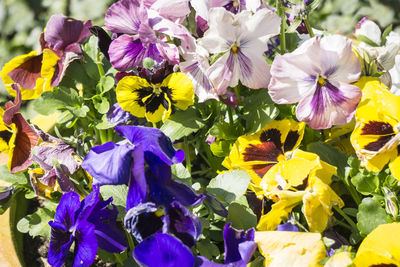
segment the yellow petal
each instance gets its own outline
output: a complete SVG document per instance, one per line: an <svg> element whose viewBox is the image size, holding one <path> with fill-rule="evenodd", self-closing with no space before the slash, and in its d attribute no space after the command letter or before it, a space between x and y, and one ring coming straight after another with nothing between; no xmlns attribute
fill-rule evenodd
<svg viewBox="0 0 400 267"><path fill-rule="evenodd" d="M146 110L144 104L141 99L139 93L145 90L149 90L148 94L141 96L142 98L151 94L153 90L147 80L141 78L137 76L126 76L121 79L117 85L116 90L116 94L117 100L121 108L135 116L140 118L144 118Z"/></svg>
<svg viewBox="0 0 400 267"><path fill-rule="evenodd" d="M351 253L346 251L341 251L343 252L336 253L331 257L329 259L325 264L324 267L351 267L352 265L353 260L352 259Z"/></svg>
<svg viewBox="0 0 400 267"><path fill-rule="evenodd" d="M357 267L365 267L373 265L386 264L395 264L395 266L400 266L400 244L399 240L400 232L400 223L391 223L389 224L384 224L380 225L371 232L362 242L358 250L355 258L354 263Z"/></svg>
<svg viewBox="0 0 400 267"><path fill-rule="evenodd" d="M177 73L173 73L167 76L163 81L161 85L163 87L168 87L170 90L170 95L172 104L180 109L185 110L190 106L194 104L194 92L193 85L191 81L185 74L179 72Z"/></svg>
<svg viewBox="0 0 400 267"><path fill-rule="evenodd" d="M293 266L311 267L318 266L323 266L318 263L326 257L326 252L325 247L321 239L321 235L317 233L293 232L277 231L267 231L263 232L255 232L255 240L262 255L265 257L264 266L272 267Z"/></svg>
<svg viewBox="0 0 400 267"><path fill-rule="evenodd" d="M147 107L146 110L145 116L148 121L155 123L161 120L164 121L170 116L171 112L171 103L166 93L163 94L164 99L167 101L167 108L162 105L159 105L157 109L153 112L148 111Z"/></svg>

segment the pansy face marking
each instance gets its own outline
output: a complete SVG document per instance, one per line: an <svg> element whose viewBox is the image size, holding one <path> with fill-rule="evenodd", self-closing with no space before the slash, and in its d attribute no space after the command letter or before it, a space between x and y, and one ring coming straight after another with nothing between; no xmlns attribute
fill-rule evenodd
<svg viewBox="0 0 400 267"><path fill-rule="evenodd" d="M290 152L297 148L303 138L305 123L298 123L293 120L286 119L281 121L274 121L265 126L262 130L252 135L248 135L239 137L231 151L230 155L224 160L223 165L229 169L233 169L237 168L246 169L252 177L253 183L258 186L261 180L270 168L279 162L284 160L288 157L290 157Z"/></svg>

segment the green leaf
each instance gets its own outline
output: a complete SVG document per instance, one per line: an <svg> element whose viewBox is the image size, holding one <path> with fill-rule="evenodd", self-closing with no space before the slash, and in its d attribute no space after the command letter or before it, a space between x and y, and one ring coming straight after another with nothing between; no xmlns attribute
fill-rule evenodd
<svg viewBox="0 0 400 267"><path fill-rule="evenodd" d="M67 106L82 105L83 99L79 97L78 93L75 89L60 87L54 87L52 91L42 93L42 95L38 99L34 100L33 105L33 109L37 112L44 115L48 115L56 111L57 108L61 106Z"/></svg>
<svg viewBox="0 0 400 267"><path fill-rule="evenodd" d="M100 130L102 130L112 128L116 125L115 124L111 124L108 120L107 121L106 114L104 114L101 121L96 122L96 123L95 127Z"/></svg>
<svg viewBox="0 0 400 267"><path fill-rule="evenodd" d="M356 35L356 38L360 41L365 43L373 47L378 47L380 46L366 36L364 35L358 34L360 35Z"/></svg>
<svg viewBox="0 0 400 267"><path fill-rule="evenodd" d="M89 113L90 109L85 105L84 105L80 107L74 107L70 106L66 107L67 110L71 112L74 116L79 117L86 117L88 111Z"/></svg>
<svg viewBox="0 0 400 267"><path fill-rule="evenodd" d="M213 154L214 155L218 157L225 157L229 155L231 150L231 145L235 142L232 140L216 140L215 142L210 145L210 149Z"/></svg>
<svg viewBox="0 0 400 267"><path fill-rule="evenodd" d="M33 238L39 235L50 239L50 232L51 228L48 222L54 218L56 204L53 204L46 207L40 208L35 212L22 218L17 224L17 228L20 232L25 233L29 233Z"/></svg>
<svg viewBox="0 0 400 267"><path fill-rule="evenodd" d="M359 206L359 210L357 214L357 222L358 220L357 226L360 232L361 236L366 236L379 225L391 222L390 217L386 214L385 210L376 199L372 198L364 198Z"/></svg>
<svg viewBox="0 0 400 267"><path fill-rule="evenodd" d="M347 158L348 158L345 154L334 147L326 143L318 142L314 142L316 143L312 143L307 146L307 150L316 154L324 161L336 167L337 167L337 172L338 176L342 178L345 177L345 168L347 164Z"/></svg>
<svg viewBox="0 0 400 267"><path fill-rule="evenodd" d="M100 93L103 94L106 92L110 91L114 86L114 78L113 78L110 76L102 76L100 79L99 83L97 84L97 88Z"/></svg>
<svg viewBox="0 0 400 267"><path fill-rule="evenodd" d="M98 96L93 98L93 102L94 106L99 113L102 114L106 114L108 111L110 107L110 105L107 99L108 98Z"/></svg>
<svg viewBox="0 0 400 267"><path fill-rule="evenodd" d="M192 185L191 176L189 172L185 166L181 163L177 164L175 164L171 166L172 177L175 179L181 180L183 182L191 186Z"/></svg>
<svg viewBox="0 0 400 267"><path fill-rule="evenodd" d="M205 123L200 117L195 109L189 109L184 111L178 111L174 114L167 120L164 123L160 129L166 135L173 141L174 141L198 131L200 129L205 126Z"/></svg>
<svg viewBox="0 0 400 267"><path fill-rule="evenodd" d="M361 174L363 173L359 173L352 177L351 180L352 184L356 187L357 191L364 195L369 195L374 192L376 191L376 190L379 186L379 177L376 175L372 174L366 175Z"/></svg>
<svg viewBox="0 0 400 267"><path fill-rule="evenodd" d="M257 224L257 218L256 216L251 209L247 206L236 202L232 202L228 207L228 211L227 222L231 222L233 227L237 229L241 229L246 230L256 226Z"/></svg>
<svg viewBox="0 0 400 267"><path fill-rule="evenodd" d="M382 46L386 44L386 38L392 30L393 26L391 23L388 27L386 27L381 37L381 42Z"/></svg>
<svg viewBox="0 0 400 267"><path fill-rule="evenodd" d="M243 132L241 128L236 125L231 124L224 122L220 123L217 123L212 126L209 131L210 135L214 136L221 139L228 140L235 140L240 136L244 133Z"/></svg>
<svg viewBox="0 0 400 267"><path fill-rule="evenodd" d="M128 186L124 185L104 185L100 187L100 193L104 200L106 200L111 197L113 197L113 201L112 203L117 207L118 211L118 220L123 220L125 213L126 205L126 201L128 190Z"/></svg>
<svg viewBox="0 0 400 267"><path fill-rule="evenodd" d="M261 89L252 95L245 98L244 103L243 102L244 108L243 114L241 117L246 123L246 133L252 133L256 132L262 128L268 123L277 117L279 113L279 109L275 106L268 93L268 89Z"/></svg>
<svg viewBox="0 0 400 267"><path fill-rule="evenodd" d="M73 115L70 111L66 110L61 113L61 114L57 119L57 123L61 124L65 124L66 123L72 119L73 119L74 116Z"/></svg>
<svg viewBox="0 0 400 267"><path fill-rule="evenodd" d="M234 171L225 172L212 179L207 187L207 191L214 194L219 197L223 200L229 203L233 201L243 195L246 191L250 182L250 176L246 171L242 170L232 170Z"/></svg>
<svg viewBox="0 0 400 267"><path fill-rule="evenodd" d="M354 208L344 208L341 210L347 214L353 217L356 217L357 215L358 210Z"/></svg>
<svg viewBox="0 0 400 267"><path fill-rule="evenodd" d="M0 168L0 180L13 184L26 184L29 182L24 174L25 173L21 173L11 174L9 170L8 169L7 165L1 165Z"/></svg>
<svg viewBox="0 0 400 267"><path fill-rule="evenodd" d="M197 242L196 247L199 251L199 254L211 260L212 258L217 256L221 253L220 252L217 246L212 242L208 239L203 239L205 240L199 240L201 241Z"/></svg>

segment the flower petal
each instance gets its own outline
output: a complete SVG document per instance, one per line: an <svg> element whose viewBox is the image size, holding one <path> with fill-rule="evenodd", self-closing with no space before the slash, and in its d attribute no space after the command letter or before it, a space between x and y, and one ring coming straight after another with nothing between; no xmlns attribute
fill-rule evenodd
<svg viewBox="0 0 400 267"><path fill-rule="evenodd" d="M93 262L96 256L98 248L94 225L90 223L82 221L77 227L75 233L76 245L74 253L75 255L74 262L74 266L90 266Z"/></svg>
<svg viewBox="0 0 400 267"><path fill-rule="evenodd" d="M77 193L73 192L69 192L64 194L61 198L56 210L54 221L58 223L60 223L64 225L66 229L64 230L69 231L71 227L75 224L75 213L79 210L80 206L79 196Z"/></svg>
<svg viewBox="0 0 400 267"><path fill-rule="evenodd" d="M136 0L123 0L115 3L110 6L106 13L105 18L105 25L108 30L114 33L131 34L137 34L141 23L141 21L146 21L147 17L145 10L140 8L140 1Z"/></svg>
<svg viewBox="0 0 400 267"><path fill-rule="evenodd" d="M179 72L177 73L173 73L167 76L163 81L161 85L170 88L171 101L173 105L179 108L179 109L186 110L189 106L194 104L194 98L193 85L191 81L185 74Z"/></svg>
<svg viewBox="0 0 400 267"><path fill-rule="evenodd" d="M171 267L179 266L184 267L192 267L194 263L194 257L191 252L189 248L184 245L176 238L168 234L162 234L158 233L149 237L136 246L133 252L133 256L138 263L151 267L156 267L160 266Z"/></svg>
<svg viewBox="0 0 400 267"><path fill-rule="evenodd" d="M61 267L64 263L70 248L74 240L74 239L70 232L66 229L64 225L60 223L55 221L49 222L51 229L51 237L49 246L49 250L47 258L49 264L56 267Z"/></svg>
<svg viewBox="0 0 400 267"><path fill-rule="evenodd" d="M225 225L223 234L224 238L225 254L225 264L235 263L239 262L245 266L250 260L255 250L257 245L254 241L254 236L255 230L252 228L245 232L244 230L238 230L232 227L231 226L231 222Z"/></svg>

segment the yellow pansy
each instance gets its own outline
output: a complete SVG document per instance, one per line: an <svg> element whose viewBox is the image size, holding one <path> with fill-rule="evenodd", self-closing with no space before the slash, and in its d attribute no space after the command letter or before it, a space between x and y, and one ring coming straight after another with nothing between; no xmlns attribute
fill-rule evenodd
<svg viewBox="0 0 400 267"><path fill-rule="evenodd" d="M264 231L255 233L255 240L262 255L265 257L264 266L272 267L293 266L315 267L321 265L318 263L326 257L326 250L321 238L321 234L317 233L294 232L276 231Z"/></svg>
<svg viewBox="0 0 400 267"><path fill-rule="evenodd" d="M400 223L391 223L389 224L384 224L380 225L371 232L362 242L358 250L355 258L354 263L356 267L385 266L400 266L400 244L399 240L400 232Z"/></svg>
<svg viewBox="0 0 400 267"><path fill-rule="evenodd" d="M54 75L58 67L57 65L59 58L54 52L49 49L44 49L42 53L38 55L38 51L33 51L27 54L18 56L12 59L7 63L6 63L1 71L0 75L7 90L14 98L16 94L11 85L15 83L20 84L22 100L26 100L38 98L43 92L52 90L52 83L54 79Z"/></svg>
<svg viewBox="0 0 400 267"><path fill-rule="evenodd" d="M41 195L44 194L47 198L52 198L51 193L57 191L62 192L57 180L55 179L53 187L45 184L41 182L40 178L42 178L45 173L44 169L39 168L35 168L37 169L32 169L28 170L28 172L32 186L34 190L37 195Z"/></svg>
<svg viewBox="0 0 400 267"><path fill-rule="evenodd" d="M292 151L299 146L304 134L305 123L299 123L291 119L285 119L280 121L273 121L268 124L262 129L255 134L242 136L237 139L228 157L226 157L222 164L228 169L242 169L247 170L252 178L252 185L256 192L260 192L259 188L261 180L270 168L277 163L286 159L285 153Z"/></svg>
<svg viewBox="0 0 400 267"><path fill-rule="evenodd" d="M145 117L149 121L154 123L161 120L164 121L170 116L172 109L172 105L184 110L194 103L194 96L193 85L189 78L184 73L172 73L165 78L162 83L154 84L149 82L145 79L135 76L125 76L117 85L116 90L117 100L121 107L121 108L135 116L141 118Z"/></svg>
<svg viewBox="0 0 400 267"><path fill-rule="evenodd" d="M356 122L356 126L351 136L351 142L356 152L358 157L361 161L361 165L365 167L370 171L377 172L381 170L388 163L393 176L400 180L400 159L399 155L400 133L400 97L392 94L385 85L381 83L375 78L364 78L355 84L363 90L363 96L355 114Z"/></svg>
<svg viewBox="0 0 400 267"><path fill-rule="evenodd" d="M329 259L325 264L324 267L349 267L353 266L352 262L353 262L351 253L347 251L343 251L336 253L332 256Z"/></svg>

